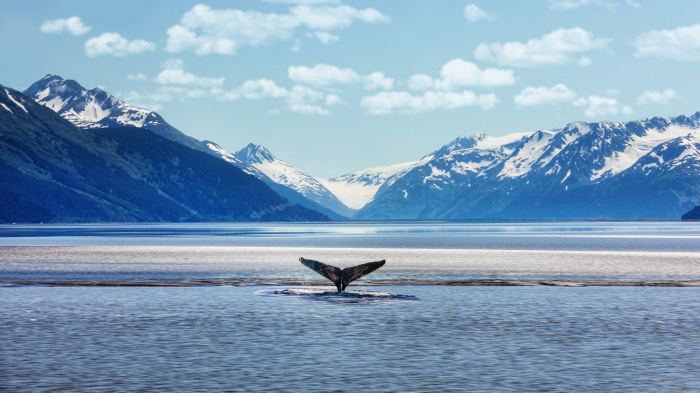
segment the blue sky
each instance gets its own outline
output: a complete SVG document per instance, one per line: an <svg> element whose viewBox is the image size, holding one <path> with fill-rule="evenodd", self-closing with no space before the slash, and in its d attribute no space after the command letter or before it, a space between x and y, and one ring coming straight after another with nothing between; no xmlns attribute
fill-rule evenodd
<svg viewBox="0 0 700 393"><path fill-rule="evenodd" d="M572 121L621 121L656 116L690 115L700 109L697 73L700 56L700 1L601 0L425 1L278 0L189 2L185 1L25 1L4 3L0 19L0 83L21 90L48 73L79 81L86 88L100 87L132 104L157 110L171 125L196 138L214 141L233 152L250 142L267 146L274 155L315 176L329 177L364 168L415 160L461 135L483 132L493 136L557 127Z"/></svg>

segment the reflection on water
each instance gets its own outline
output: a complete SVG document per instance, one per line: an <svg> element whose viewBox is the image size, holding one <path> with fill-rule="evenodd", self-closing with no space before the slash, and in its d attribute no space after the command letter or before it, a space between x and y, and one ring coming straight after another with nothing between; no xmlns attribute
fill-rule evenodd
<svg viewBox="0 0 700 393"><path fill-rule="evenodd" d="M651 281L700 280L700 225L687 223L534 223L508 224L426 223L337 223L329 224L243 224L0 226L0 389L14 392L75 391L466 391L700 391L700 288L584 287L552 287L544 285L578 285L585 281L647 284ZM297 261L300 255L342 267L386 258L386 266L358 281L343 295L319 286L329 284ZM15 283L75 283L75 287L15 285ZM345 304L365 304L369 307L349 307Z"/></svg>
<svg viewBox="0 0 700 393"><path fill-rule="evenodd" d="M259 295L274 296L288 296L317 301L324 301L339 304L364 304L380 302L418 300L415 296L395 293L358 290L349 290L342 292L337 292L337 290L330 288L310 288L290 288L274 290L262 290L255 293Z"/></svg>
<svg viewBox="0 0 700 393"><path fill-rule="evenodd" d="M415 248L460 249L570 250L649 251L700 251L700 224L675 222L517 223L433 223L418 222L412 223L278 223L148 224L31 225L0 225L0 246L75 246L79 245L126 246L176 246L300 247L333 248Z"/></svg>

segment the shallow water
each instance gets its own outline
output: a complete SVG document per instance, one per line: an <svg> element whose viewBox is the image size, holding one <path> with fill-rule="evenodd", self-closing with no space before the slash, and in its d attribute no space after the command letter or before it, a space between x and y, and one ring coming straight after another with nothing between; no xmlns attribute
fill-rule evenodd
<svg viewBox="0 0 700 393"><path fill-rule="evenodd" d="M700 225L683 223L595 223L517 224L415 223L387 224L287 224L0 226L0 374L0 390L27 392L56 391L264 391L465 391L655 391L700 390L700 288L499 286L444 286L452 280L565 281L638 282L700 280ZM271 285L291 280L304 284L323 284L323 279L297 262L299 255L342 266L386 258L388 264L338 295L332 287ZM61 282L76 285L151 285L146 287L60 287ZM159 287L171 282L210 284L191 287Z"/></svg>
<svg viewBox="0 0 700 393"><path fill-rule="evenodd" d="M159 391L369 391L495 391L670 391L700 389L700 290L691 288L423 287L381 287L373 290L415 296L419 300L354 303L315 301L303 297L260 294L260 287L143 288L68 288L26 287L3 289L4 305L0 311L3 335L0 360L1 385L11 391L134 391L138 390Z"/></svg>

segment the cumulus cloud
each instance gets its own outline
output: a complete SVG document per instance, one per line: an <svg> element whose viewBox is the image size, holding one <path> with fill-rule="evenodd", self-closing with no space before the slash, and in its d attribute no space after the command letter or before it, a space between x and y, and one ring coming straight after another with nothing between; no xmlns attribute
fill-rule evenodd
<svg viewBox="0 0 700 393"><path fill-rule="evenodd" d="M223 77L219 78L201 77L195 75L191 73L187 72L180 68L167 68L162 70L154 80L155 83L161 84L180 85L204 87L204 88L221 86L224 81Z"/></svg>
<svg viewBox="0 0 700 393"><path fill-rule="evenodd" d="M637 100L638 105L659 104L666 104L673 100L678 98L677 93L672 89L667 89L663 91L652 91L646 90Z"/></svg>
<svg viewBox="0 0 700 393"><path fill-rule="evenodd" d="M336 42L339 41L339 37L330 33L321 31L316 31L312 33L307 33L306 36L310 38L316 37L318 40L324 44L328 44L332 42Z"/></svg>
<svg viewBox="0 0 700 393"><path fill-rule="evenodd" d="M106 55L121 57L131 54L136 54L146 52L151 52L155 50L157 44L139 39L130 41L116 33L107 32L100 36L89 39L85 44L85 52L88 57L96 57Z"/></svg>
<svg viewBox="0 0 700 393"><path fill-rule="evenodd" d="M442 78L434 80L431 76L423 74L414 75L409 78L408 87L414 90L427 90L431 89L444 90L454 90L466 86L498 86L513 85L515 82L515 77L512 70L489 68L482 71L476 64L460 59L455 59L446 63L441 69L440 74Z"/></svg>
<svg viewBox="0 0 700 393"><path fill-rule="evenodd" d="M251 80L244 82L238 90L241 96L248 99L257 100L265 98L283 98L288 96L289 92L284 88L277 85L274 81L267 79L260 79L258 80Z"/></svg>
<svg viewBox="0 0 700 393"><path fill-rule="evenodd" d="M84 34L90 31L92 27L84 25L80 17L75 16L64 19L57 19L44 21L40 27L40 31L44 33L56 34L69 33L76 36Z"/></svg>
<svg viewBox="0 0 700 393"><path fill-rule="evenodd" d="M493 13L489 13L483 10L474 4L470 4L465 7L464 11L464 15L467 21L471 23L474 23L480 20L485 20L490 21L495 20L497 16Z"/></svg>
<svg viewBox="0 0 700 393"><path fill-rule="evenodd" d="M314 7L299 5L291 8L289 14L264 13L232 9L216 10L200 3L185 13L178 24L167 30L168 36L166 50L175 53L192 50L199 56L214 54L234 55L242 45L256 46L267 45L279 40L286 41L292 39L297 28L304 25L310 29L322 31L350 27L354 21L362 21L368 23L387 23L391 21L389 17L372 8L360 10L345 5ZM333 35L323 35L320 40L333 41Z"/></svg>
<svg viewBox="0 0 700 393"><path fill-rule="evenodd" d="M434 82L433 78L425 74L415 74L410 77L408 81L408 87L413 90L418 90L420 91L432 89L434 86Z"/></svg>
<svg viewBox="0 0 700 393"><path fill-rule="evenodd" d="M302 83L317 87L322 87L334 84L349 84L359 82L362 77L350 68L341 69L335 66L324 64L319 64L312 68L301 66L298 67L292 66L288 68L288 75L291 80L297 83Z"/></svg>
<svg viewBox="0 0 700 393"><path fill-rule="evenodd" d="M576 98L577 94L563 84L557 84L552 87L527 87L514 97L514 101L517 105L522 107L548 105L552 105L564 102L571 102Z"/></svg>
<svg viewBox="0 0 700 393"><path fill-rule="evenodd" d="M127 75L127 80L144 81L148 79L146 75L142 73L139 73L135 74L131 74Z"/></svg>
<svg viewBox="0 0 700 393"><path fill-rule="evenodd" d="M378 89L391 90L393 86L394 82L393 78L386 77L383 73L379 72L374 72L364 77L364 88L367 90L374 90Z"/></svg>
<svg viewBox="0 0 700 393"><path fill-rule="evenodd" d="M594 50L608 50L608 45L613 39L596 37L591 33L581 28L577 27L569 29L559 29L545 35L538 39L532 39L524 43L519 42L493 43L482 43L474 50L474 56L479 60L491 62L495 62L501 66L528 67L569 64L575 61L577 55ZM590 65L590 58L578 58L579 65L584 66Z"/></svg>
<svg viewBox="0 0 700 393"><path fill-rule="evenodd" d="M372 8L363 10L359 10L349 6L343 5L335 7L312 7L301 5L290 9L291 14L295 16L301 23L311 29L326 30L345 28L349 27L355 21L362 21L366 23L387 23L391 22L391 18Z"/></svg>
<svg viewBox="0 0 700 393"><path fill-rule="evenodd" d="M221 101L232 101L240 99L260 100L263 99L280 99L285 101L289 110L296 113L311 115L328 115L332 114L326 107L343 104L345 103L340 97L334 94L326 94L320 91L314 90L306 86L296 85L289 89L277 85L273 80L267 79L259 79L245 81L239 88L227 91L218 88L212 89L212 93Z"/></svg>
<svg viewBox="0 0 700 393"><path fill-rule="evenodd" d="M493 108L499 101L494 94L478 95L470 91L464 91L460 93L454 92L431 92L426 92L422 95L413 95L407 92L382 92L375 95L362 97L360 105L365 108L369 114L380 115L389 114L399 111L408 113L413 112L431 111L438 109L452 109L470 106L477 106L485 110Z"/></svg>
<svg viewBox="0 0 700 393"><path fill-rule="evenodd" d="M600 117L621 114L631 114L633 111L631 107L623 105L613 98L592 95L587 98L582 97L573 102L573 105L579 107L585 107L584 115L591 117Z"/></svg>
<svg viewBox="0 0 700 393"><path fill-rule="evenodd" d="M632 43L636 50L634 56L638 58L653 57L669 59L679 61L700 61L700 24L696 24L691 26L681 27L671 30L655 30L641 34Z"/></svg>
<svg viewBox="0 0 700 393"><path fill-rule="evenodd" d="M324 93L316 91L304 86L296 85L291 90L287 98L287 103L290 110L297 113L304 114L327 115L331 115L330 111L315 104L315 103L324 101L325 97Z"/></svg>

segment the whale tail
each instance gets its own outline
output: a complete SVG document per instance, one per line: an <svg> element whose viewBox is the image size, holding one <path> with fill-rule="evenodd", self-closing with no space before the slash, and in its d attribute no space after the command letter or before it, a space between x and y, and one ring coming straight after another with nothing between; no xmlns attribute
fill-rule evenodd
<svg viewBox="0 0 700 393"><path fill-rule="evenodd" d="M387 262L384 260L367 263L343 269L328 265L318 261L306 259L302 257L298 260L307 267L311 269L330 280L334 283L339 292L343 292L350 282L354 281L382 267Z"/></svg>

